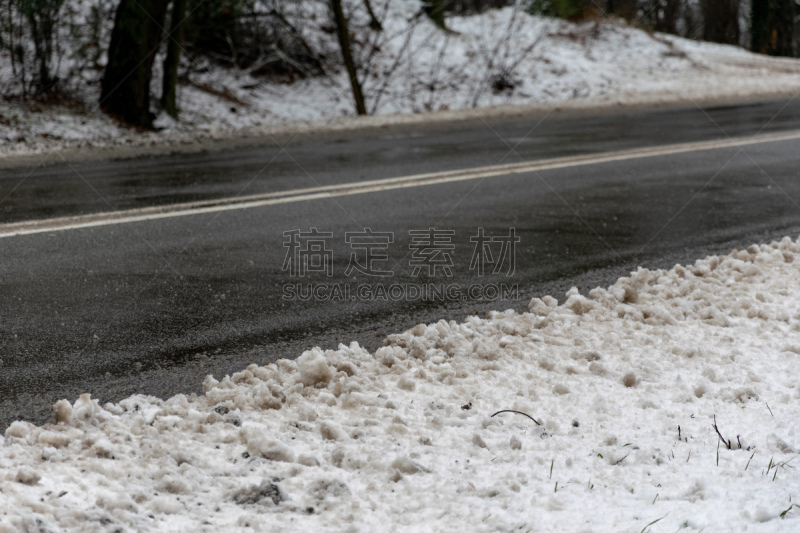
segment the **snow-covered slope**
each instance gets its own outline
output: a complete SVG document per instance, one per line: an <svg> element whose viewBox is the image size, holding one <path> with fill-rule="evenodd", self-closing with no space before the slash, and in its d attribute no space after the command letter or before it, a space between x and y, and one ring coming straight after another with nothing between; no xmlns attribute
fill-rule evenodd
<svg viewBox="0 0 800 533"><path fill-rule="evenodd" d="M800 243L786 239L663 271L641 269L607 289L593 289L588 299L571 290L563 306L550 297L532 300L529 313L497 312L488 318L420 325L405 333L389 336L385 347L370 354L354 343L334 351L310 350L297 359L251 367L225 379L206 378L204 396L176 396L165 401L139 395L105 407L87 396L55 404L53 426L14 422L0 439L0 531L633 531L799 531L800 475L795 463L800 447L800 389L796 370L800 356Z"/></svg>
<svg viewBox="0 0 800 533"><path fill-rule="evenodd" d="M374 34L357 20L364 17L362 1L351 4L361 61L370 65L361 75L369 111L382 116L384 122L398 120L391 115L509 105L533 105L547 109L557 104L588 106L732 98L772 94L792 94L800 89L798 61L758 56L735 47L696 42L628 27L618 20L603 20L580 24L529 15L516 6L477 15L448 18L449 32L443 32L424 17L414 17L419 8L418 0L394 0L388 3L375 2L378 13L385 13L383 34ZM306 40L325 53L331 64L329 75L282 84L209 63L187 74L192 82L179 88L180 121L175 122L162 113L157 122L162 134L140 134L119 127L97 110L99 74L96 64L82 70L72 64L86 79L76 91L88 111L82 114L65 108L32 109L13 103L0 108L0 153L35 153L71 146L142 145L264 133L297 122L319 125L354 114L348 79L339 64L335 35L323 31L325 16L324 4L309 2L288 3L286 16L304 30ZM0 88L7 84L11 68L0 59ZM157 93L161 83L157 67L152 89Z"/></svg>

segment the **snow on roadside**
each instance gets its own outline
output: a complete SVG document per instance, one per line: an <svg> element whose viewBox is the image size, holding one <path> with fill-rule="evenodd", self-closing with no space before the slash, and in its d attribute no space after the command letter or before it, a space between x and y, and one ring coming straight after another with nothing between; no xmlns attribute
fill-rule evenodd
<svg viewBox="0 0 800 533"><path fill-rule="evenodd" d="M460 323L442 321L388 337L385 346L370 354L355 343L332 352L315 348L294 359L249 368L219 381L208 376L204 396L175 396L165 401L140 395L102 406L87 395L54 405L54 424L39 427L15 421L0 439L0 531L637 531L653 523L649 531L798 531L800 523L800 473L795 465L800 448L800 390L796 371L800 350L800 243L788 239L698 261L693 266L653 271L641 269L607 289L595 288L586 299L573 289L562 306L549 296L531 301L529 313L496 312L487 319L471 317ZM732 449L721 443L712 425L714 421Z"/></svg>
<svg viewBox="0 0 800 533"><path fill-rule="evenodd" d="M477 15L449 17L448 24L455 32L444 33L424 18L409 36L407 29L419 6L417 1L390 1L383 34L370 76L364 75L364 89L370 111L380 116L374 123L390 123L400 120L397 115L447 110L453 111L496 106L538 106L545 111L556 104L581 107L723 99L792 94L799 90L800 61L761 56L730 46L698 42L635 29L613 19L576 24L561 20L532 16L510 7ZM66 108L32 109L12 103L0 107L0 155L30 155L68 148L99 148L193 143L201 139L214 139L270 133L293 124L324 128L354 114L346 72L341 68L325 77L300 80L290 85L271 82L238 70L208 64L206 72L190 72L191 83L179 89L180 120L176 122L162 113L156 122L160 133L137 133L121 127L97 110L99 74L95 65L77 93L89 111L83 114ZM330 57L337 57L335 37L308 23L308 39L327 51ZM297 3L298 24L308 19L306 11L319 5ZM11 69L0 60L0 86L11 76ZM153 80L154 94L160 86L160 79ZM361 40L372 41L372 34L364 34Z"/></svg>

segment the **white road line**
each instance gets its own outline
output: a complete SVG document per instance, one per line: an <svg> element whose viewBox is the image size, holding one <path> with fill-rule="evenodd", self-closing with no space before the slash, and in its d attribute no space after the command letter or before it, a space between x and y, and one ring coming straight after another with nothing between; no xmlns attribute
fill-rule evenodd
<svg viewBox="0 0 800 533"><path fill-rule="evenodd" d="M259 207L398 189L502 176L555 169L684 153L800 139L800 130L752 137L696 142L584 155L446 171L298 189L215 200L177 204L172 205L14 223L0 225L0 238L145 221Z"/></svg>

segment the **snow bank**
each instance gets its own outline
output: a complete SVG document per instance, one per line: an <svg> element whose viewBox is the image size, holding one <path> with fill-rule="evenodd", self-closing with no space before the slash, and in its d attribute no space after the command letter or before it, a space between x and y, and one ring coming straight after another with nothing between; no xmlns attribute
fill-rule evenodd
<svg viewBox="0 0 800 533"><path fill-rule="evenodd" d="M386 13L383 34L377 35L355 24L359 43L377 42L378 50L371 58L370 73L361 73L368 110L383 117L372 124L396 122L396 114L520 105L551 109L555 104L580 107L710 100L793 94L799 89L799 61L755 55L736 47L705 43L639 30L612 19L578 24L530 15L513 6L476 15L448 17L448 25L454 32L443 32L424 17L409 31L420 4L415 0L376 2L376 11ZM83 115L62 107L36 111L11 103L0 108L0 154L28 155L72 147L93 148L193 143L200 139L263 135L300 122L319 128L355 115L347 75L341 65L333 65L327 77L300 80L290 85L271 82L243 71L210 64L188 75L192 82L179 88L180 121L176 122L162 113L155 123L164 130L156 134L138 134L117 125L97 110L99 72L96 64L79 71L87 78L76 94L91 112ZM287 16L306 32L306 39L331 58L339 58L335 35L323 31L324 24L308 23L313 18L326 19L325 3L306 1L286 4ZM0 87L11 77L11 66L0 61ZM362 2L352 2L353 17L364 16ZM157 68L154 93L161 87Z"/></svg>
<svg viewBox="0 0 800 533"><path fill-rule="evenodd" d="M666 271L641 269L607 289L594 288L586 298L573 289L562 306L549 296L531 301L529 313L499 312L484 320L472 316L460 324L442 321L388 337L385 346L370 354L355 343L333 351L309 350L297 359L249 368L219 381L208 376L203 396L176 396L165 401L140 395L104 407L87 395L54 405L54 424L39 427L15 421L0 439L0 531L323 531L641 531L652 523L648 531L799 531L800 476L794 460L800 451L800 389L796 370L800 353L800 243L785 239Z"/></svg>

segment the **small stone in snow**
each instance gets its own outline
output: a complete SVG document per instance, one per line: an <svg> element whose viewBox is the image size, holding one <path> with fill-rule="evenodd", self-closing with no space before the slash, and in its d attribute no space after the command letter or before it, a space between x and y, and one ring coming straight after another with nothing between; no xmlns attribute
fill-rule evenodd
<svg viewBox="0 0 800 533"><path fill-rule="evenodd" d="M37 485L41 479L41 475L37 472L29 469L24 468L17 471L16 481L23 484L28 485Z"/></svg>
<svg viewBox="0 0 800 533"><path fill-rule="evenodd" d="M421 468L408 457L401 456L396 458L391 464L392 468L404 474L414 474L420 472Z"/></svg>
<svg viewBox="0 0 800 533"><path fill-rule="evenodd" d="M347 437L344 431L339 425L329 421L324 421L319 425L321 437L326 440L330 440L341 441L346 439Z"/></svg>
<svg viewBox="0 0 800 533"><path fill-rule="evenodd" d="M485 442L479 434L474 434L473 439L473 443L477 446L483 448L488 448Z"/></svg>
<svg viewBox="0 0 800 533"><path fill-rule="evenodd" d="M270 500L276 505L285 500L285 496L279 486L267 480L263 480L261 484L239 490L234 496L234 501L238 504L242 505L249 504L254 504L259 502L266 498Z"/></svg>

